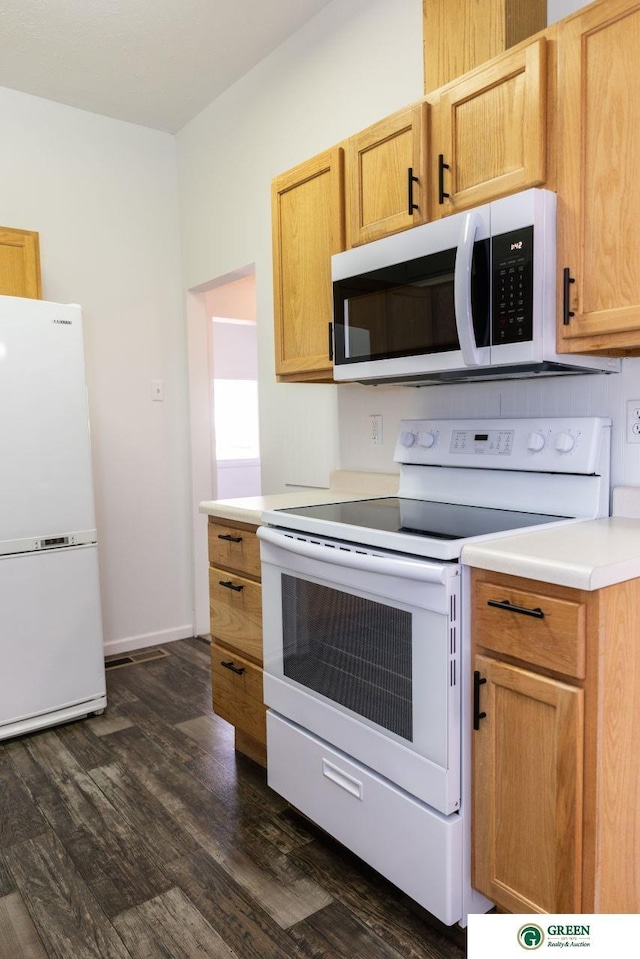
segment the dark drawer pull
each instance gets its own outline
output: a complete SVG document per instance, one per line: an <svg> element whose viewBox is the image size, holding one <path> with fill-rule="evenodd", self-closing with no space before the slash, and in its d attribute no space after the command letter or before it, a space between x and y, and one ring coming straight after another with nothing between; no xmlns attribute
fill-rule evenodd
<svg viewBox="0 0 640 959"><path fill-rule="evenodd" d="M219 581L219 585L224 586L222 587L228 588L236 592L242 591L245 587L241 584L235 584L231 581Z"/></svg>
<svg viewBox="0 0 640 959"><path fill-rule="evenodd" d="M234 543L238 543L242 542L243 538L242 536L236 536L229 534L218 534L218 539Z"/></svg>
<svg viewBox="0 0 640 959"><path fill-rule="evenodd" d="M501 601L489 600L486 605L498 608L537 618L544 618L544 611L540 608L529 608L518 606L507 600Z"/></svg>
<svg viewBox="0 0 640 959"><path fill-rule="evenodd" d="M408 171L408 215L413 216L413 211L419 208L418 204L414 203L413 192L413 184L419 182L419 178L413 175L413 168L409 166Z"/></svg>
<svg viewBox="0 0 640 959"><path fill-rule="evenodd" d="M487 678L480 678L480 672L476 670L474 674L473 704L474 730L479 730L481 719L486 718L486 712L480 712L480 686L487 683Z"/></svg>
<svg viewBox="0 0 640 959"><path fill-rule="evenodd" d="M245 671L245 667L238 667L234 665L233 661L225 662L221 661L221 666L232 671L233 672L241 676Z"/></svg>
<svg viewBox="0 0 640 959"><path fill-rule="evenodd" d="M575 314L575 312L570 310L570 286L575 283L575 278L571 277L569 268L564 268L563 273L563 325L569 325L571 319Z"/></svg>
<svg viewBox="0 0 640 959"><path fill-rule="evenodd" d="M440 154L438 158L438 184L439 204L442 205L445 199L450 197L449 193L445 192L444 187L444 170L449 170L450 166L444 162L444 155Z"/></svg>

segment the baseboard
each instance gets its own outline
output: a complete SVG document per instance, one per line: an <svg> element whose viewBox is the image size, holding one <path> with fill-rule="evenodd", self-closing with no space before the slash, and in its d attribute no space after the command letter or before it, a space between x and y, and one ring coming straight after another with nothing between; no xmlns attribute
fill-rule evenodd
<svg viewBox="0 0 640 959"><path fill-rule="evenodd" d="M108 656L126 653L151 646L161 645L183 639L192 637L194 633L193 626L190 624L179 627L110 641L104 642L104 655Z"/></svg>

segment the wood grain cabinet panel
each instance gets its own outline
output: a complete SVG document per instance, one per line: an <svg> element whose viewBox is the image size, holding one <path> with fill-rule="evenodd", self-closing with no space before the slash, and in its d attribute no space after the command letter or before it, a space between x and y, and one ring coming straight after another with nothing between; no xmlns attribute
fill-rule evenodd
<svg viewBox="0 0 640 959"><path fill-rule="evenodd" d="M347 239L350 248L423 223L428 217L428 203L426 150L428 103L422 102L383 119L349 139L347 150Z"/></svg>
<svg viewBox="0 0 640 959"><path fill-rule="evenodd" d="M232 575L229 571L211 566L209 570L209 582L211 630L214 637L228 646L253 659L258 663L262 663L262 630L261 585L238 575Z"/></svg>
<svg viewBox="0 0 640 959"><path fill-rule="evenodd" d="M638 808L640 713L637 691L640 686L640 578L592 591L583 591L480 570L472 570L472 636L474 671L473 791L473 884L502 908L514 912L640 913L640 823ZM542 619L486 605L495 598L545 612Z"/></svg>
<svg viewBox="0 0 640 959"><path fill-rule="evenodd" d="M637 65L640 46L640 3L623 0L593 4L561 24L558 36L559 69L558 74L559 115L558 164L559 220L558 278L560 291L564 290L564 269L568 269L568 301L565 308L560 295L559 350L567 352L604 351L640 353L640 232L638 226L640 203L640 75Z"/></svg>
<svg viewBox="0 0 640 959"><path fill-rule="evenodd" d="M333 316L331 270L331 256L345 248L344 203L344 152L342 147L335 147L303 163L272 181L272 211L276 374L283 380L332 380L332 361L329 348L329 326Z"/></svg>
<svg viewBox="0 0 640 959"><path fill-rule="evenodd" d="M262 670L254 664L238 655L230 655L226 648L214 642L211 650L212 664L213 706L216 713L257 742L266 743L266 708L263 703L262 694Z"/></svg>
<svg viewBox="0 0 640 959"><path fill-rule="evenodd" d="M211 654L212 676L212 705L215 713L235 726L235 749L266 766L266 724L262 693L262 621L259 544L255 526L211 516L209 520L209 565L210 627L213 641Z"/></svg>
<svg viewBox="0 0 640 959"><path fill-rule="evenodd" d="M0 227L0 294L41 299L41 286L39 243L39 233L5 227Z"/></svg>
<svg viewBox="0 0 640 959"><path fill-rule="evenodd" d="M547 40L543 37L493 60L484 67L442 89L433 108L432 155L431 159L433 216L437 217L481 204L517 191L544 184L546 175Z"/></svg>
<svg viewBox="0 0 640 959"><path fill-rule="evenodd" d="M482 680L482 711L486 713L474 738L474 850L473 883L479 890L511 912L575 912L581 909L583 691L557 681L480 655L474 665Z"/></svg>
<svg viewBox="0 0 640 959"><path fill-rule="evenodd" d="M562 598L488 582L478 582L474 595L474 635L479 646L509 656L570 676L583 679L585 675L586 612L584 603L568 597Z"/></svg>
<svg viewBox="0 0 640 959"><path fill-rule="evenodd" d="M455 0L423 0L424 68L426 94L460 77L545 27L547 15L546 0Z"/></svg>
<svg viewBox="0 0 640 959"><path fill-rule="evenodd" d="M214 565L239 572L247 576L259 579L261 574L260 561L260 546L255 532L255 528L247 524L236 523L231 526L212 517L208 527L209 562Z"/></svg>

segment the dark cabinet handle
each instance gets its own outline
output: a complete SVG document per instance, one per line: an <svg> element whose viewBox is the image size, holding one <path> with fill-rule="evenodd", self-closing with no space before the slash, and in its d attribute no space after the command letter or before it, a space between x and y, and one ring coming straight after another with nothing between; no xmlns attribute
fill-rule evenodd
<svg viewBox="0 0 640 959"><path fill-rule="evenodd" d="M238 667L234 665L233 661L225 662L221 661L221 666L241 676L245 671L245 667Z"/></svg>
<svg viewBox="0 0 640 959"><path fill-rule="evenodd" d="M244 587L242 584L235 584L231 581L219 581L219 585L237 592L243 591Z"/></svg>
<svg viewBox="0 0 640 959"><path fill-rule="evenodd" d="M569 309L570 305L570 288L571 284L575 283L575 278L571 277L569 267L563 269L563 325L568 326L570 323L570 319L576 314Z"/></svg>
<svg viewBox="0 0 640 959"><path fill-rule="evenodd" d="M408 171L408 215L413 216L413 211L418 209L418 204L413 202L413 183L419 183L419 178L413 175L413 168L409 166Z"/></svg>
<svg viewBox="0 0 640 959"><path fill-rule="evenodd" d="M443 205L445 198L450 198L450 194L444 191L444 170L449 170L450 166L444 162L444 155L440 153L438 160L438 172L439 194L439 204Z"/></svg>
<svg viewBox="0 0 640 959"><path fill-rule="evenodd" d="M333 343L333 323L329 321L328 326L328 357L331 362L334 358Z"/></svg>
<svg viewBox="0 0 640 959"><path fill-rule="evenodd" d="M242 542L243 538L242 536L236 536L229 534L218 534L218 539L234 543L238 543Z"/></svg>
<svg viewBox="0 0 640 959"><path fill-rule="evenodd" d="M480 678L480 672L476 670L474 674L473 705L473 726L474 730L478 730L480 725L480 720L486 717L486 712L480 712L480 686L487 683L487 678Z"/></svg>
<svg viewBox="0 0 640 959"><path fill-rule="evenodd" d="M502 601L488 600L486 605L525 615L541 619L544 618L544 611L540 608L529 608L518 606L507 600Z"/></svg>

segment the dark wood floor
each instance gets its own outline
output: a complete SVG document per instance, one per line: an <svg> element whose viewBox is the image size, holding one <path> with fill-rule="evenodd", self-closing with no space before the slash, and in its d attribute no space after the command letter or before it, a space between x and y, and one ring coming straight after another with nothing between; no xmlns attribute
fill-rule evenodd
<svg viewBox="0 0 640 959"><path fill-rule="evenodd" d="M311 826L266 786L264 770L234 752L232 729L210 711L209 646L194 638L168 645L169 656L108 671L108 708L106 714L0 744L0 959L304 959L459 959L465 955L462 932L450 939L417 907L355 857Z"/></svg>

